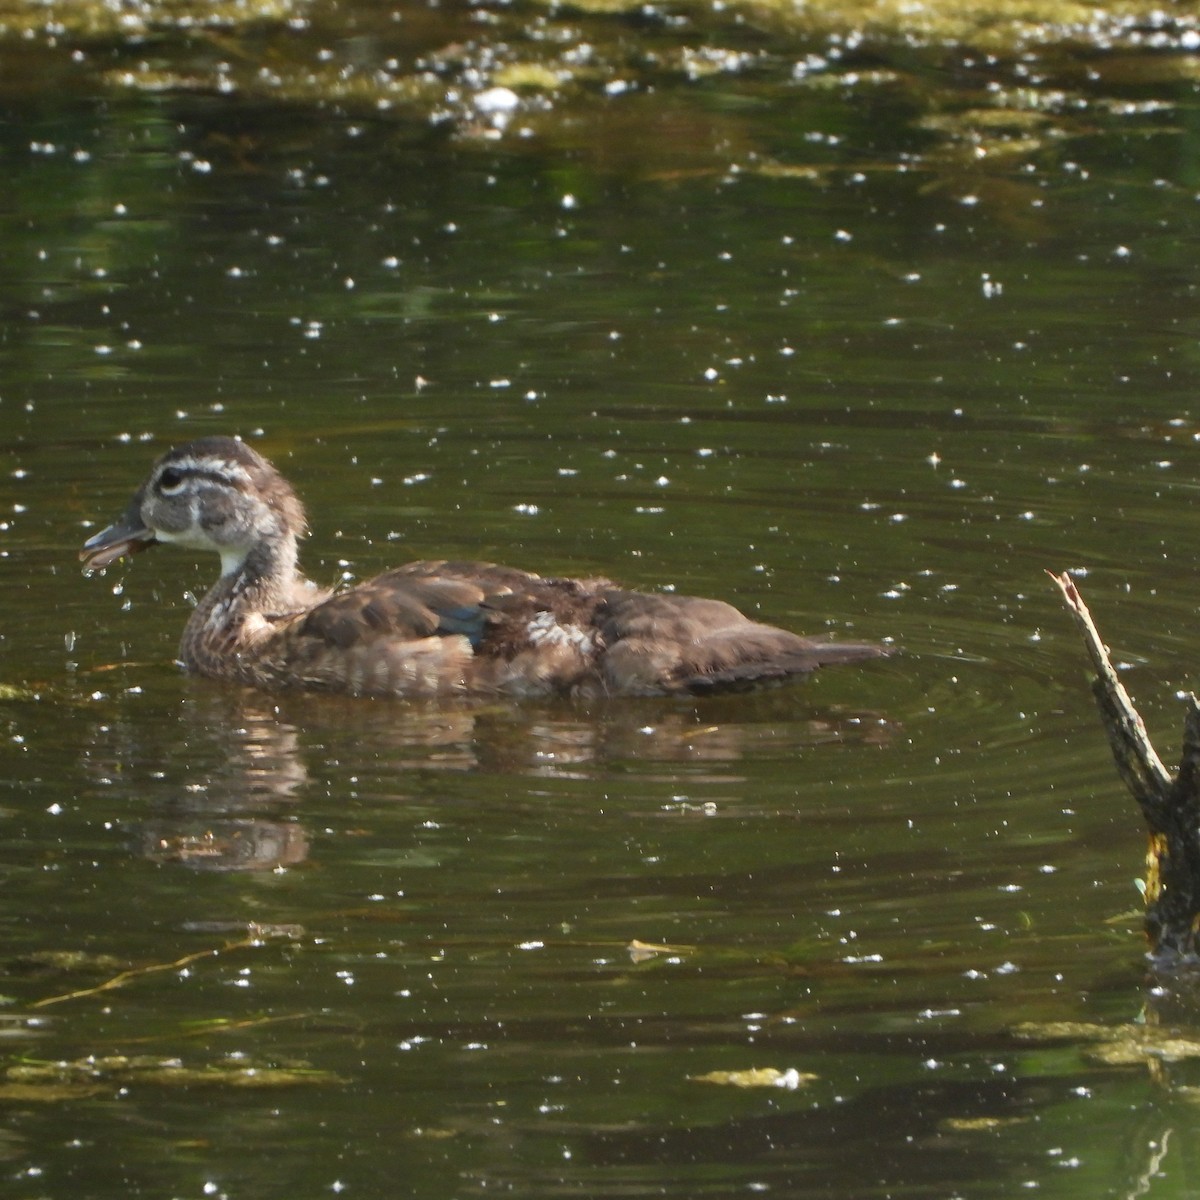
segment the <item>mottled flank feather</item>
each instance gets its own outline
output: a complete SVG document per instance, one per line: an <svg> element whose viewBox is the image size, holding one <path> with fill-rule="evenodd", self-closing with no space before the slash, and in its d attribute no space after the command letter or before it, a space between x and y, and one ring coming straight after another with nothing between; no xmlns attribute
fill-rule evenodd
<svg viewBox="0 0 1200 1200"><path fill-rule="evenodd" d="M299 688L367 696L695 694L744 689L810 672L817 667L878 657L887 651L879 645L811 639L750 620L730 605L716 600L622 590L607 579L556 579L486 563L438 560L409 563L342 592L331 593L306 580L297 568L297 540L306 527L303 508L287 481L259 454L232 438L204 438L173 450L158 460L121 520L87 542L81 555L94 570L160 541L214 551L221 556L223 574L189 618L179 656L190 671L271 690Z"/></svg>

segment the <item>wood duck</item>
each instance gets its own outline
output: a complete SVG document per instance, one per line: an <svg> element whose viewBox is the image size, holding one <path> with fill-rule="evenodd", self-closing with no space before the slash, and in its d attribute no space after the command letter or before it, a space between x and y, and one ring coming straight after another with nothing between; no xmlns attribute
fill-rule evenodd
<svg viewBox="0 0 1200 1200"><path fill-rule="evenodd" d="M170 450L157 460L120 520L88 539L80 553L88 575L160 542L218 553L222 573L186 623L178 655L186 670L268 690L312 689L368 696L416 697L501 694L514 696L699 694L740 689L809 672L823 665L872 658L888 652L881 645L813 640L753 621L720 600L626 591L607 579L545 578L501 565L443 560L414 562L342 591L326 590L303 576L297 566L297 541L307 531L303 505L273 464L238 439L206 436Z"/></svg>

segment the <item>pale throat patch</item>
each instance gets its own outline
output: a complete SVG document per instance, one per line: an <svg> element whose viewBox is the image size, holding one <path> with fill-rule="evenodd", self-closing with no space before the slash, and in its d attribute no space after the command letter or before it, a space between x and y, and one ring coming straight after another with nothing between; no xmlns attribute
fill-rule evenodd
<svg viewBox="0 0 1200 1200"><path fill-rule="evenodd" d="M182 547L217 552L221 560L221 574L224 576L237 573L243 565L249 553L250 546L220 546L195 523L195 517L193 513L193 525L185 531L175 532L155 528L155 537L160 542L178 545Z"/></svg>
<svg viewBox="0 0 1200 1200"><path fill-rule="evenodd" d="M220 552L222 577L239 573L249 553L248 547L238 547L236 548L222 548Z"/></svg>

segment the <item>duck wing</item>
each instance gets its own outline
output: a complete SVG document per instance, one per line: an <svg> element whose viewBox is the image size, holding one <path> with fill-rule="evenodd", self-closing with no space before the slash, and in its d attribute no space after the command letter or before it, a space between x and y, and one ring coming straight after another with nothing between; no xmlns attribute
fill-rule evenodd
<svg viewBox="0 0 1200 1200"><path fill-rule="evenodd" d="M410 563L331 597L304 616L294 629L294 636L311 638L343 651L358 644L383 638L397 642L458 635L466 637L474 648L480 645L497 619L497 609L515 595L533 590L542 582L538 576L493 564L433 560Z"/></svg>

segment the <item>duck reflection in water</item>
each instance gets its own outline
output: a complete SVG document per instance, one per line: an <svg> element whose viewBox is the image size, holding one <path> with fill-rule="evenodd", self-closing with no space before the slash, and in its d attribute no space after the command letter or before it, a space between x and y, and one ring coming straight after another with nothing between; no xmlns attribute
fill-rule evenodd
<svg viewBox="0 0 1200 1200"><path fill-rule="evenodd" d="M296 806L304 800L306 813L325 803L344 813L355 796L373 805L411 808L419 824L446 804L441 772L565 781L608 778L616 771L635 788L662 782L693 788L736 784L743 776L740 760L766 752L793 760L820 744L883 745L893 739L894 727L876 713L831 709L796 714L794 700L779 692L704 702L645 700L620 704L542 704L420 703L375 706L345 697L298 694L271 696L245 688L216 689L197 685L187 689L177 720L166 727L110 714L89 740L85 759L90 774L107 779L128 773L131 762L147 764L136 791L151 800L153 815L138 822L136 842L145 857L207 871L255 871L300 865L311 855L310 839ZM647 808L661 807L647 786Z"/></svg>

